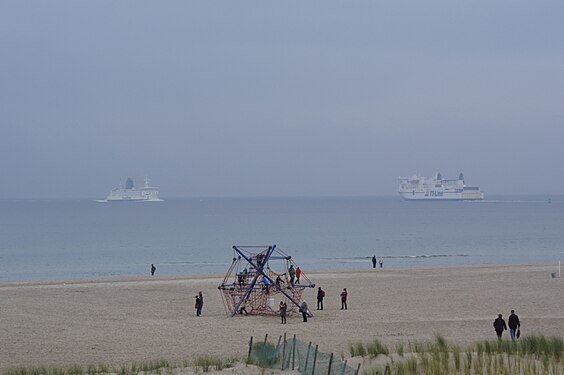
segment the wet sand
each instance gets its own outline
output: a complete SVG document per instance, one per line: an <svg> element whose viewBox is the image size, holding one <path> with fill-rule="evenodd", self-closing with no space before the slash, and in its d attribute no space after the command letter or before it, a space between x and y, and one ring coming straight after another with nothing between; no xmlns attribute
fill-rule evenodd
<svg viewBox="0 0 564 375"><path fill-rule="evenodd" d="M263 339L266 333L275 341L284 333L318 344L321 351L348 355L348 344L352 341L368 341L376 337L393 349L397 342L432 340L436 334L443 335L448 342L463 344L496 337L491 324L499 312L506 318L514 308L522 321L522 334L564 335L564 279L551 277L558 265L463 266L397 269L365 269L307 273L311 280L326 291L325 310L315 311L316 289L306 289L304 296L315 316L304 324L299 315L289 315L287 325L281 325L278 317L237 316L233 318L227 317L218 287L224 275L211 275L203 277L145 277L125 279L104 279L58 282L0 283L0 369L18 366L57 366L97 364L120 365L138 361L163 359L180 361L204 354L245 357L250 336ZM194 297L201 289L205 299L202 317L195 317ZM346 287L349 293L348 310L340 310L340 291Z"/></svg>

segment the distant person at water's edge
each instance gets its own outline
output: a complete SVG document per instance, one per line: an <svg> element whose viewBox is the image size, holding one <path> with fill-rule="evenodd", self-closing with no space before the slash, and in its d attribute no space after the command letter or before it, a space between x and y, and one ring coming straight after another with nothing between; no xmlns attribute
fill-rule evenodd
<svg viewBox="0 0 564 375"><path fill-rule="evenodd" d="M508 325L510 333L511 339L515 341L516 337L517 332L520 328L520 322L518 316L516 315L514 310L511 310L511 314L508 319Z"/></svg>
<svg viewBox="0 0 564 375"><path fill-rule="evenodd" d="M347 299L348 295L347 290L348 289L344 288L342 293L340 294L341 298L341 310L345 309L346 311L347 307Z"/></svg>
<svg viewBox="0 0 564 375"><path fill-rule="evenodd" d="M323 300L325 296L325 292L320 288L322 287L318 287L317 296L317 310L323 310Z"/></svg>
<svg viewBox="0 0 564 375"><path fill-rule="evenodd" d="M379 257L379 262L380 268L383 268L383 261L384 263L383 257Z"/></svg>
<svg viewBox="0 0 564 375"><path fill-rule="evenodd" d="M493 325L495 331L497 335L498 339L500 339L502 338L502 334L504 330L507 330L506 322L505 321L502 317L502 314L498 314L498 318L494 320Z"/></svg>
<svg viewBox="0 0 564 375"><path fill-rule="evenodd" d="M151 266L150 271L152 276L153 276L156 270L156 266L155 268L154 264L151 264Z"/></svg>
<svg viewBox="0 0 564 375"><path fill-rule="evenodd" d="M377 260L375 254L372 258L373 269L374 268L376 268Z"/></svg>
<svg viewBox="0 0 564 375"><path fill-rule="evenodd" d="M296 284L300 284L300 282L301 270L299 266L296 269L295 275L296 277Z"/></svg>

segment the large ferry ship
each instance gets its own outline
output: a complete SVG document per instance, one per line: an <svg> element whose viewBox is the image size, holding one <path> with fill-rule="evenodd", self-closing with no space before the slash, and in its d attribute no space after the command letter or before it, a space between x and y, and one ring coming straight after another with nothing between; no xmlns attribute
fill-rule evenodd
<svg viewBox="0 0 564 375"><path fill-rule="evenodd" d="M479 190L479 187L471 186L466 186L462 172L457 180L443 179L441 173L437 172L436 177L419 177L415 175L411 177L399 177L399 195L406 200L484 200L484 193Z"/></svg>
<svg viewBox="0 0 564 375"><path fill-rule="evenodd" d="M106 199L107 202L114 201L136 201L155 202L162 201L159 197L159 188L149 186L149 181L147 177L145 180L145 184L143 187L137 188L134 185L133 178L127 178L126 180L125 187L122 186L121 181L119 186L111 190L109 194Z"/></svg>

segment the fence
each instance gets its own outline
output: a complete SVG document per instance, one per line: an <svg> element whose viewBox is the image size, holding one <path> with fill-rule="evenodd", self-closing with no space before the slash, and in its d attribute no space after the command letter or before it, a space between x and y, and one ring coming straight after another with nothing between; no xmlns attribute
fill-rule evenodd
<svg viewBox="0 0 564 375"><path fill-rule="evenodd" d="M276 345L268 342L268 334L263 341L253 343L253 336L249 342L249 349L247 362L251 363L255 363L260 366L266 368L286 370L296 370L302 374L307 375L358 375L360 367L360 363L356 369L347 365L347 360L343 361L331 353L329 354L318 351L318 345L307 343L296 338L296 335L288 339L284 333L284 337L280 336Z"/></svg>

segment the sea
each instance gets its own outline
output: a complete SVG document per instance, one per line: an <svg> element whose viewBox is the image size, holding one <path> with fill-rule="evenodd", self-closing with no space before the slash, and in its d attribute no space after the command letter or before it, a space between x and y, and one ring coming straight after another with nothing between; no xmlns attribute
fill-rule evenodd
<svg viewBox="0 0 564 375"><path fill-rule="evenodd" d="M366 268L372 268L371 256L384 257L384 268L403 268L456 265L512 264L557 262L564 259L564 196L498 196L483 201L443 202L421 202L405 201L396 196L383 197L225 198L166 199L162 202L97 202L93 199L17 200L0 200L0 282L81 279L140 276L149 275L151 263L157 267L156 275L172 275L225 274L236 254L232 246L273 245L290 256L303 271Z"/></svg>

